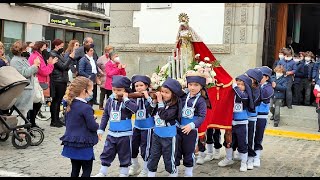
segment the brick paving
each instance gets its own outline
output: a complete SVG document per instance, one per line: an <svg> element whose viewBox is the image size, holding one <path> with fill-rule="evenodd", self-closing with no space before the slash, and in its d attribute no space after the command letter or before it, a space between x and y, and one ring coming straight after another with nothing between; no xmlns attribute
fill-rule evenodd
<svg viewBox="0 0 320 180"><path fill-rule="evenodd" d="M214 160L203 165L196 165L194 169L194 176L200 177L205 176L215 176L228 177L234 176L238 177L243 176L249 176L264 177L268 176L279 177L293 176L306 177L320 177L320 141L313 141L271 136L266 136L264 142L264 149L261 162L262 167L245 172L239 172L240 165L239 161L229 167L221 167L217 166L218 160ZM65 127L59 128L49 127L50 121L39 121L38 124L45 129L45 138L42 144L38 146L31 146L26 149L15 149L11 143L11 136L6 142L0 142L0 176L30 176L37 177L41 176L52 177L66 177L70 176L71 166L70 160L61 156L62 147L59 139L64 133ZM103 148L104 142L99 142L94 148L96 159L94 162L92 176L99 172L100 165L99 156ZM117 157L109 170L108 176L118 176L119 172L119 163ZM162 158L159 163L159 167L156 176L168 176L164 169ZM183 176L184 170L184 166L179 166L179 175ZM222 148L222 154L225 155L224 148ZM139 157L140 164L142 165L142 159ZM107 136L105 132L104 138Z"/></svg>

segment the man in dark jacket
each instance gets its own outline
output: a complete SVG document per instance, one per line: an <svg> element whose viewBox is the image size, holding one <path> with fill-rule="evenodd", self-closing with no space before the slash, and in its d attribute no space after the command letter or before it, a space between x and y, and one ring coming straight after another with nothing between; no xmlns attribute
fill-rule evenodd
<svg viewBox="0 0 320 180"><path fill-rule="evenodd" d="M77 49L76 48L74 60L76 61L76 69L78 73L79 71L79 62L81 58L85 56L84 45L90 45L92 44L94 48L94 43L92 38L90 37L85 37L83 43L83 45ZM95 105L99 105L99 103L97 101L97 84L94 84L93 95L93 102ZM93 58L96 62L98 58L98 54L97 56L96 51L94 51Z"/></svg>

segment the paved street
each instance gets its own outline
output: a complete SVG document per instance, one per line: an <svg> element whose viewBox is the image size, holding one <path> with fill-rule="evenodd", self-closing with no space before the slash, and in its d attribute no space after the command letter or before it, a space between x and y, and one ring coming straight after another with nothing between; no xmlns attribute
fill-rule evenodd
<svg viewBox="0 0 320 180"><path fill-rule="evenodd" d="M320 177L320 141L312 141L270 136L266 136L264 143L265 149L262 156L262 167L245 172L239 172L240 162L237 162L229 167L222 168L217 166L218 160L214 160L201 166L196 165L194 172L194 176L245 176L255 176L259 177L270 176L284 177L285 176L314 177ZM67 177L70 176L71 164L69 159L65 158L60 155L62 148L59 138L63 135L65 128L53 128L49 126L50 121L39 121L39 125L45 128L45 138L43 143L39 146L31 146L26 149L20 150L13 147L10 137L6 142L0 142L0 176L32 176L36 177L43 176ZM95 160L92 175L98 173L100 166L99 156L103 148L103 142L99 142L95 147L96 162ZM107 176L118 176L119 172L119 164L117 158L109 170L110 174ZM160 160L157 176L168 176L164 170L163 161ZM180 166L180 176L183 176L184 167ZM223 149L223 155L225 154Z"/></svg>

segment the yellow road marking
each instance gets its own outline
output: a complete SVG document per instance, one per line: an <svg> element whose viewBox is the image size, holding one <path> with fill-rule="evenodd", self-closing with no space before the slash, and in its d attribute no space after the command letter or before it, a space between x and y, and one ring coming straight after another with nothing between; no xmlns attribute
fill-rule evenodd
<svg viewBox="0 0 320 180"><path fill-rule="evenodd" d="M301 139L310 140L320 141L320 134L315 134L305 133L293 131L278 130L272 129L266 129L265 132L266 135L276 136L285 137Z"/></svg>

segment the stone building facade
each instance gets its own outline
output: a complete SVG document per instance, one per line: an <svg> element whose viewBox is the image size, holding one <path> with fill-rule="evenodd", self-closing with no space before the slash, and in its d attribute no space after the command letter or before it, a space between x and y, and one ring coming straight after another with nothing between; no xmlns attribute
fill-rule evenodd
<svg viewBox="0 0 320 180"><path fill-rule="evenodd" d="M265 3L224 3L224 15L223 38L223 44L206 44L225 69L234 77L242 73L249 68L260 66L262 65L263 39L265 16ZM146 74L151 75L152 73L158 65L164 65L171 54L172 50L175 46L173 39L172 44L143 44L139 43L139 36L143 36L143 34L139 34L139 27L134 27L133 25L134 17L133 16L135 11L141 11L141 3L110 3L110 25L109 44L114 46L121 55L122 61L127 64L128 64L127 69L128 76L130 77L134 74Z"/></svg>

